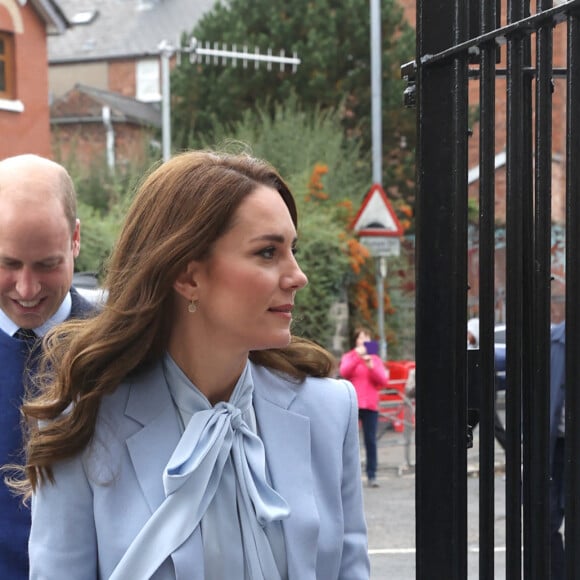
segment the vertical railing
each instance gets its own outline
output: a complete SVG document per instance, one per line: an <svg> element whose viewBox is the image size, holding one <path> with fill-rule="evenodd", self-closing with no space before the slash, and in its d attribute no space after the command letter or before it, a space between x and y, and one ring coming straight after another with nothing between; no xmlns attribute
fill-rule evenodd
<svg viewBox="0 0 580 580"><path fill-rule="evenodd" d="M532 337L534 337L531 356L535 362L529 383L524 380L523 402L524 418L524 470L524 578L543 580L550 577L549 549L550 545L549 462L549 412L550 406L549 385L549 342L544 337L549 336L550 315L551 243L552 138L553 47L551 23L546 23L538 29L536 36L535 177L534 198L535 212L533 230L533 248L535 268L532 281L533 287ZM538 10L546 10L552 7L552 0L539 0Z"/></svg>
<svg viewBox="0 0 580 580"><path fill-rule="evenodd" d="M467 357L465 347L467 300L467 208L468 62L476 63L469 72L479 78L479 249L480 383L493 384L493 357L496 171L494 165L496 143L497 77L504 73L506 92L506 313L507 317L506 420L506 579L546 580L550 576L549 431L550 302L551 286L552 97L554 75L566 72L566 358L566 579L580 579L580 423L580 357L577 352L580 341L580 52L580 1L537 0L530 15L530 0L469 1L472 15L474 3L479 7L477 38L469 38L470 27L465 2L417 0L417 97L418 147L416 342L417 371L416 474L417 579L422 580L464 580L467 576L466 410ZM494 552L494 391L485 387L480 395L479 579L496 579ZM567 21L568 42L567 69L553 70L553 28ZM498 47L505 42L507 62L498 66ZM499 9L503 10L508 23L497 29Z"/></svg>
<svg viewBox="0 0 580 580"><path fill-rule="evenodd" d="M572 580L580 577L580 500L579 496L580 484L580 415L580 357L577 352L580 341L580 310L579 306L580 286L580 105L580 6L570 13L567 23L568 27L567 114L566 166L567 170L566 187L566 380L565 388L566 400L566 426L565 463L567 467L565 478L566 495L565 512L566 580Z"/></svg>
<svg viewBox="0 0 580 580"><path fill-rule="evenodd" d="M467 112L467 54L463 53L441 66L419 67L417 80L418 102L418 159L417 246L416 349L417 413L416 417L417 465L416 507L417 579L465 580L467 572L466 391L466 346L467 277L466 273L467 213ZM417 8L418 56L432 54L466 40L468 23L466 3L459 0L445 3L418 0Z"/></svg>
<svg viewBox="0 0 580 580"><path fill-rule="evenodd" d="M525 57L524 36L515 33L508 39L507 58L507 128L506 203L506 421L507 427L506 464L506 578L510 580L521 577L521 439L522 345L524 318L524 266L523 262L524 200L528 193L525 189L524 173L527 163L525 156L525 103L524 76ZM523 0L508 0L508 23L516 22L524 17Z"/></svg>
<svg viewBox="0 0 580 580"><path fill-rule="evenodd" d="M479 302L481 366L482 385L494 385L494 353L493 349L495 260L494 210L495 206L495 122L496 78L495 69L498 52L497 44L493 41L482 45L480 53L480 89L479 94L480 116L479 162L480 168L479 191ZM486 387L481 393L480 421L479 426L480 442L479 519L479 576L480 580L494 580L494 524L495 520L494 453L495 389ZM480 35L494 30L497 22L499 6L493 2L481 2Z"/></svg>

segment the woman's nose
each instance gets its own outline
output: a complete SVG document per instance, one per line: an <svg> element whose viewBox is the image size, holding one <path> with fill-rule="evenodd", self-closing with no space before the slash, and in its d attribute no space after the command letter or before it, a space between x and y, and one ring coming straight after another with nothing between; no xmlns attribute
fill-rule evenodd
<svg viewBox="0 0 580 580"><path fill-rule="evenodd" d="M308 279L300 267L293 255L292 257L291 270L288 274L284 279L284 283L289 287L298 290L304 287L308 284Z"/></svg>

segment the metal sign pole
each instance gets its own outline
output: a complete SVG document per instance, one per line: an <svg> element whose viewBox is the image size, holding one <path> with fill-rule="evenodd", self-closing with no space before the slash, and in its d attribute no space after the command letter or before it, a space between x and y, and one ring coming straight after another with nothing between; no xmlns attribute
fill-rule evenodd
<svg viewBox="0 0 580 580"><path fill-rule="evenodd" d="M371 0L370 7L371 45L371 105L372 127L372 169L373 183L382 184L382 97L381 50L381 17L380 0Z"/></svg>
<svg viewBox="0 0 580 580"><path fill-rule="evenodd" d="M159 46L161 65L162 103L162 147L163 161L167 161L171 155L171 133L170 110L170 61L176 50L166 41L162 41Z"/></svg>
<svg viewBox="0 0 580 580"><path fill-rule="evenodd" d="M379 353L382 359L385 361L387 360L387 344L385 335L384 314L384 281L387 275L387 258L384 256L377 256L375 259L376 281L377 291L377 299L378 303L377 311L379 338Z"/></svg>
<svg viewBox="0 0 580 580"><path fill-rule="evenodd" d="M380 0L370 0L371 53L371 106L372 128L372 174L374 183L382 185L382 83L381 32L381 9ZM380 349L381 358L386 361L387 347L384 328L384 281L386 277L386 270L387 266L385 257L379 256L375 261L378 307L377 311Z"/></svg>
<svg viewBox="0 0 580 580"><path fill-rule="evenodd" d="M387 351L387 345L384 327L384 281L387 275L387 256L400 256L400 237L403 233L401 225L381 185L376 183L371 188L367 194L351 226L360 236L360 242L366 246L375 260L375 265L377 300L377 324L380 341L380 355L386 361Z"/></svg>

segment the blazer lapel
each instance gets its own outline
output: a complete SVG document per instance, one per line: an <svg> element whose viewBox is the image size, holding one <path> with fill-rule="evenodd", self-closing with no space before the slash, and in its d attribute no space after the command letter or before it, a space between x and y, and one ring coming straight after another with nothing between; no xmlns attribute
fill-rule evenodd
<svg viewBox="0 0 580 580"><path fill-rule="evenodd" d="M290 580L300 580L315 579L316 561L316 547L318 543L319 517L313 491L313 477L311 463L310 419L302 415L289 411L289 407L296 397L296 391L274 374L261 367L253 365L252 370L255 389L254 406L260 435L264 443L268 467L274 487L288 503L291 509L290 517L282 522L285 537L289 576Z"/></svg>
<svg viewBox="0 0 580 580"><path fill-rule="evenodd" d="M160 505L165 498L162 479L163 471L180 438L180 432L175 410L160 364L156 366L131 384L125 414L140 423L144 427L126 440L127 447L142 491L152 512Z"/></svg>
<svg viewBox="0 0 580 580"><path fill-rule="evenodd" d="M174 405L160 364L156 364L154 368L142 376L131 385L125 415L142 424L143 428L127 438L126 443L139 484L152 514L161 504L165 498L162 478L164 469L180 439L181 434ZM171 556L174 565L175 579L180 580L203 580L203 550L199 529Z"/></svg>

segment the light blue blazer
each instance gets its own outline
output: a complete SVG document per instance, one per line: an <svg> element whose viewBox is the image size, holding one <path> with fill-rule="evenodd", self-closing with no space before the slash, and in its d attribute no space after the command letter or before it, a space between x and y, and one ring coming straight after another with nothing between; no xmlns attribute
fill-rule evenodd
<svg viewBox="0 0 580 580"><path fill-rule="evenodd" d="M180 438L180 425L161 369L158 365L136 379L124 383L102 401L93 442L81 455L57 464L54 469L55 483L42 485L32 499L32 526L29 544L31 580L84 580L107 579L140 529L164 499L162 472ZM289 580L363 580L369 578L366 526L363 509L359 452L357 399L352 383L342 380L309 378L301 384L295 384L262 367L251 365L255 388L254 406L259 432L263 440L273 487L285 498L291 509L290 517L282 522L287 555ZM204 580L202 541L198 530L155 572L154 580ZM237 578L240 570L232 570L231 579Z"/></svg>

